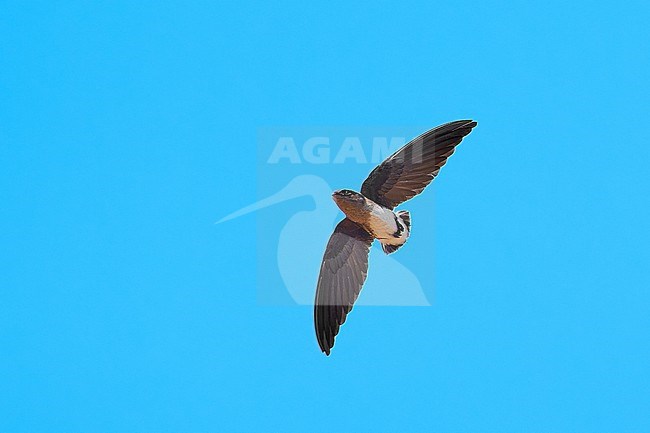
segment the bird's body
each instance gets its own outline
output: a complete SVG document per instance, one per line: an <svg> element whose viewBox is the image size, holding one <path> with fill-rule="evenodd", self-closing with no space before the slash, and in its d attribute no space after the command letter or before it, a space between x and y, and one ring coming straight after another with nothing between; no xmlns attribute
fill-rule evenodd
<svg viewBox="0 0 650 433"><path fill-rule="evenodd" d="M375 168L363 183L360 193L345 189L336 191L331 196L346 216L336 227L326 246L317 286L314 313L314 319L317 338L321 350L328 355L334 344L334 340L358 296L367 276L369 248L376 238L381 244L386 255L392 253L405 244L411 233L411 218L408 211L394 211L396 206L422 192L433 179L461 141L476 125L476 121L462 120L445 124L426 132L408 143Z"/></svg>
<svg viewBox="0 0 650 433"><path fill-rule="evenodd" d="M376 203L370 199L359 193L349 190L340 190L333 193L333 198L335 202L346 215L347 218L363 227L373 238L378 240L384 248L392 249L391 253L404 244L410 235L410 219L407 211L394 212L394 211Z"/></svg>

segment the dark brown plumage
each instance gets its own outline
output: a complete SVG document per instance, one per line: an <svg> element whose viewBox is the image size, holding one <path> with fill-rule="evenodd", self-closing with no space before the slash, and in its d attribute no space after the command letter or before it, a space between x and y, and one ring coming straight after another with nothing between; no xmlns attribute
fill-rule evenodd
<svg viewBox="0 0 650 433"><path fill-rule="evenodd" d="M388 158L371 172L362 185L361 194L379 204L391 209L420 193L431 182L465 136L478 124L470 120L461 120L444 124L426 132L408 143Z"/></svg>
<svg viewBox="0 0 650 433"><path fill-rule="evenodd" d="M338 224L328 242L321 267L316 294L314 317L318 343L322 350L328 355L341 325L345 322L347 316L358 296L367 275L369 250L373 240L372 236L357 223L345 218Z"/></svg>
<svg viewBox="0 0 650 433"><path fill-rule="evenodd" d="M347 217L338 224L327 245L321 267L316 293L314 313L314 321L318 344L323 352L328 356L334 344L334 340L358 296L367 276L369 250L374 238L363 225L363 219L357 214L362 210L353 202L342 201L339 205L346 214L360 223L355 222ZM360 194L345 190L337 193L342 196L352 197L363 202L361 195L382 207L392 210L398 205L420 193L432 181L463 138L478 124L470 120L461 120L442 125L426 132L408 143L375 168L363 183ZM410 230L410 217L407 211L401 211L396 214L401 217ZM400 247L382 244L386 253L394 252Z"/></svg>

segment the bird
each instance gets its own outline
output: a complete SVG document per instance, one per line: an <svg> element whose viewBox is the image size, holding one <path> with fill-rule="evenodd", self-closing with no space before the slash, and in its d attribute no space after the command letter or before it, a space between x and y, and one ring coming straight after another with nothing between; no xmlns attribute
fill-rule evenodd
<svg viewBox="0 0 650 433"><path fill-rule="evenodd" d="M456 120L431 129L410 141L373 169L361 186L360 193L346 188L332 192L332 199L345 215L335 228L327 243L319 272L314 303L314 323L317 341L322 352L329 356L334 345L335 339L358 297L367 277L369 252L374 240L378 240L385 254L391 254L400 249L411 236L411 216L408 210L394 211L397 206L419 194L430 184L461 142L478 124L472 120Z"/></svg>

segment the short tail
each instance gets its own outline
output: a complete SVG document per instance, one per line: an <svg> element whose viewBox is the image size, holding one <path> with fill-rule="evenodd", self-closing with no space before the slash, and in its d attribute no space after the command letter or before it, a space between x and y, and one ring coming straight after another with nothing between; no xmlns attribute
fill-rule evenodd
<svg viewBox="0 0 650 433"><path fill-rule="evenodd" d="M384 244L382 243L381 245L383 250L385 254L390 254L394 252L400 248L403 244L399 245Z"/></svg>
<svg viewBox="0 0 650 433"><path fill-rule="evenodd" d="M396 212L396 214L404 223L410 235L411 227L411 222L410 215L409 211L404 210ZM386 244L381 244L383 250L385 254L390 254L398 250L403 244L396 245Z"/></svg>

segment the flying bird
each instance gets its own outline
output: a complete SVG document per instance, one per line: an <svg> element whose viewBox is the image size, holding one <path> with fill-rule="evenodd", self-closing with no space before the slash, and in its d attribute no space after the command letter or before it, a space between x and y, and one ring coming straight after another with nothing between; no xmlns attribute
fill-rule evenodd
<svg viewBox="0 0 650 433"><path fill-rule="evenodd" d="M422 192L437 175L462 139L470 133L477 123L471 120L460 120L441 125L420 135L395 152L372 171L362 185L360 193L347 189L337 190L332 195L333 200L346 216L336 227L327 244L321 266L316 292L314 310L314 321L317 340L322 352L329 355L340 328L353 306L367 277L369 249L376 238L386 254L391 254L405 244L411 233L411 215L407 210L394 211L397 206Z"/></svg>

